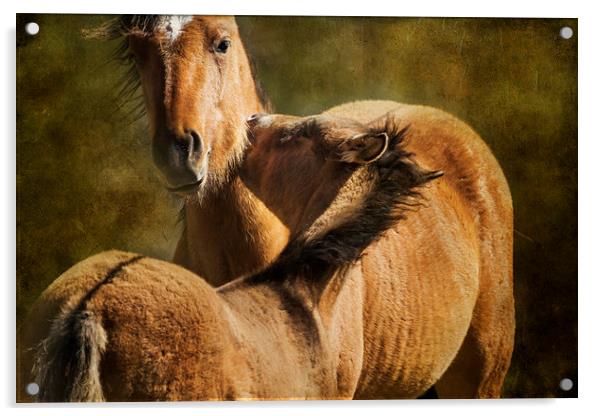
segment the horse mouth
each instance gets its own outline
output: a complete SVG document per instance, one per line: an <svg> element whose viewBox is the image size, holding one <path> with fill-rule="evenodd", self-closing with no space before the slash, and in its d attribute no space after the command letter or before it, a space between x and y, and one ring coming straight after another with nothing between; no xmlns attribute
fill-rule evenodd
<svg viewBox="0 0 602 416"><path fill-rule="evenodd" d="M183 195L191 194L197 191L204 181L204 177L202 177L202 178L195 182L175 187L173 187L167 186L168 191L179 194L185 194Z"/></svg>

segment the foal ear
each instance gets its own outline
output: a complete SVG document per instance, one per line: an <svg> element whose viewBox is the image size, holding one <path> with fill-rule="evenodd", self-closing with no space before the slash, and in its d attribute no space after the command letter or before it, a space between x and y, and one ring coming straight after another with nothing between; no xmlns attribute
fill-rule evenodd
<svg viewBox="0 0 602 416"><path fill-rule="evenodd" d="M364 164L368 164L380 159L387 150L389 143L389 136L384 132L379 134L369 133L364 133L345 140L340 144L338 146L339 156L341 161L349 163Z"/></svg>

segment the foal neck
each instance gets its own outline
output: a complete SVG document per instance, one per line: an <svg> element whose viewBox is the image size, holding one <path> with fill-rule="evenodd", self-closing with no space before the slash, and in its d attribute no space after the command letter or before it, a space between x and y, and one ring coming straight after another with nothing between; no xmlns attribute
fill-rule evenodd
<svg viewBox="0 0 602 416"><path fill-rule="evenodd" d="M202 277L213 286L219 286L242 276L254 273L264 268L276 258L288 241L289 233L288 229L247 187L239 177L236 175L220 186L218 190L207 192L200 202L194 199L187 201L185 207L185 229L174 258L174 262L184 266ZM240 88L234 111L242 121L251 114L265 111L269 104L257 86L246 52L241 49L241 65L238 83Z"/></svg>
<svg viewBox="0 0 602 416"><path fill-rule="evenodd" d="M203 196L202 204L195 200L188 201L185 208L185 227L182 251L174 260L201 276L214 286L219 286L241 276L251 274L265 267L278 256L288 241L289 231L271 211L246 187L240 178L235 177L218 192Z"/></svg>

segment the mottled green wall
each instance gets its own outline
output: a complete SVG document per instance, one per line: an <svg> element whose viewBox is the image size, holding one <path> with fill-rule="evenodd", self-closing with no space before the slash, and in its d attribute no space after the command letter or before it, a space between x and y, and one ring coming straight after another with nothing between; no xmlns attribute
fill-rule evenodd
<svg viewBox="0 0 602 416"><path fill-rule="evenodd" d="M568 24L577 31L577 20L537 19L335 18L241 17L238 22L248 49L256 61L257 72L278 113L312 114L339 103L355 99L378 98L430 105L447 110L471 124L490 145L505 170L513 193L516 219L515 272L517 311L517 345L506 387L507 397L575 396L576 389L565 394L557 386L562 377L577 377L577 35L568 41L558 37L559 28ZM105 249L118 248L169 259L177 238L177 201L163 189L151 162L149 140L145 134L144 121L127 122L127 108L119 108L114 101L115 86L123 70L108 60L115 44L82 39L81 30L101 23L106 17L69 15L19 16L18 20L17 79L17 296L17 318L20 325L32 301L54 278L78 260ZM22 34L23 24L31 19L40 23L40 34L32 38Z"/></svg>

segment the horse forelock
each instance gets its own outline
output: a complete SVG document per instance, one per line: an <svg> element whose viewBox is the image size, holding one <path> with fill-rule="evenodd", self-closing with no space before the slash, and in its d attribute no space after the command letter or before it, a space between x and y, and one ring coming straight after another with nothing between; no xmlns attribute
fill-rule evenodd
<svg viewBox="0 0 602 416"><path fill-rule="evenodd" d="M87 34L92 37L103 39L113 39L128 35L132 33L149 34L153 33L157 26L165 16L157 15L138 15L130 14L128 15L121 15L110 19L100 26L91 30L87 31Z"/></svg>

